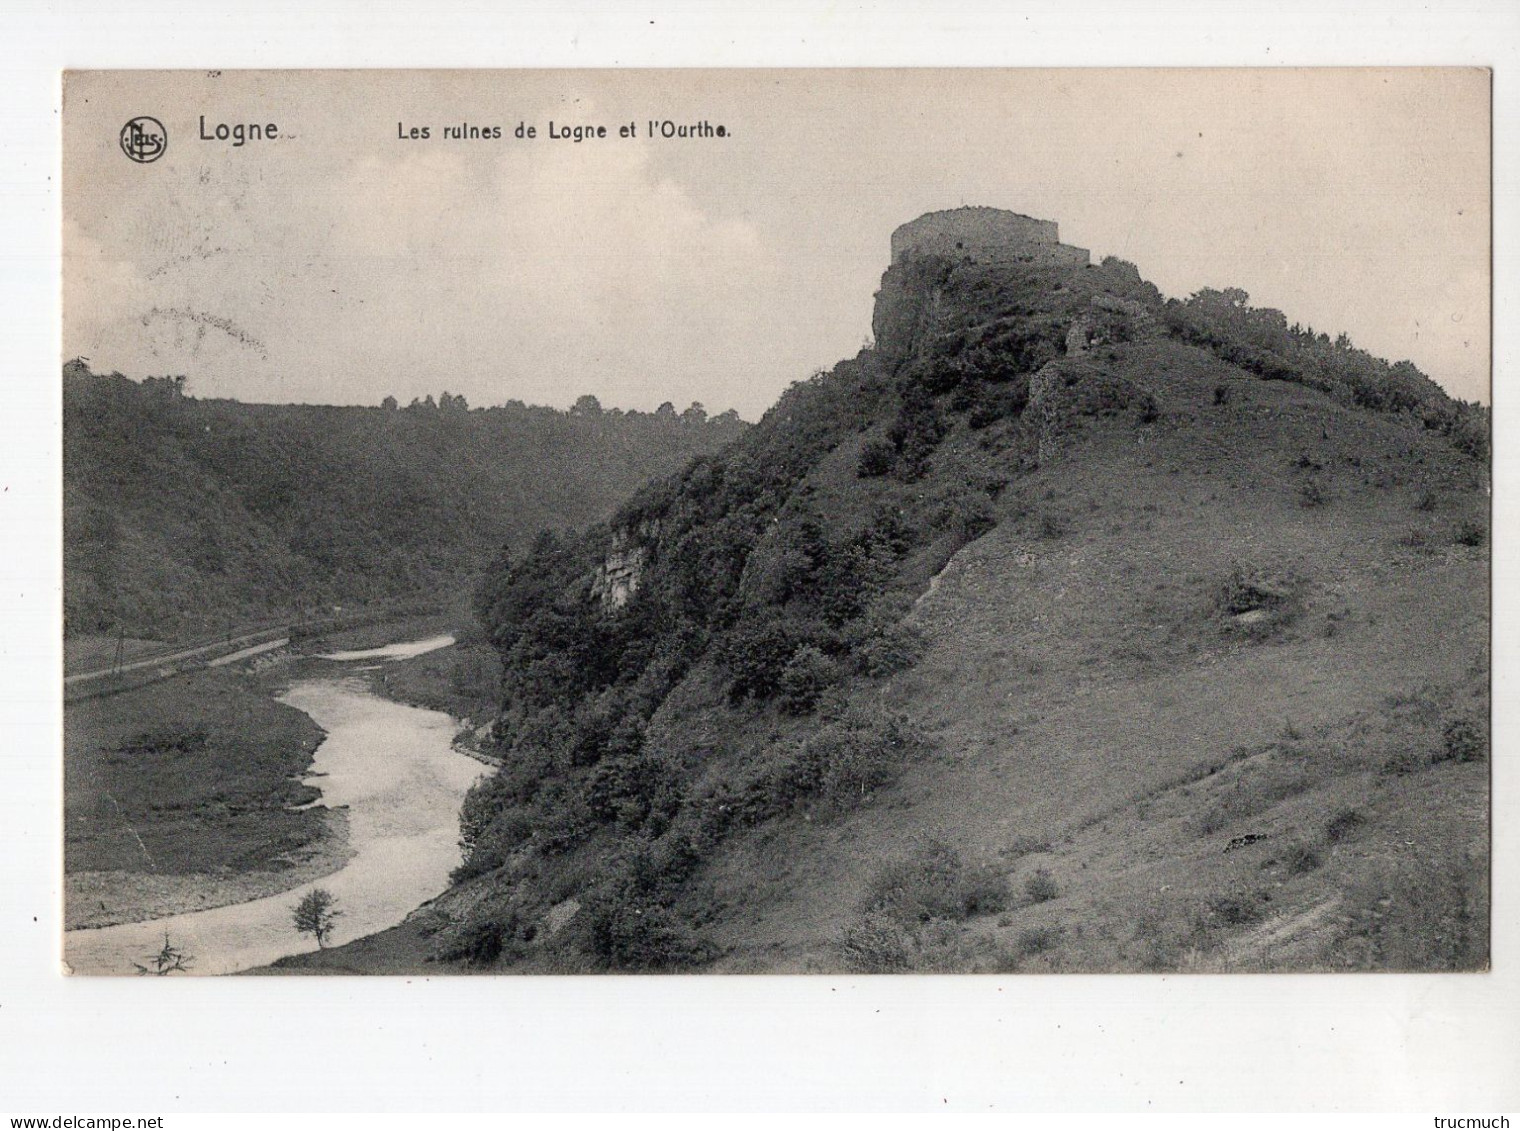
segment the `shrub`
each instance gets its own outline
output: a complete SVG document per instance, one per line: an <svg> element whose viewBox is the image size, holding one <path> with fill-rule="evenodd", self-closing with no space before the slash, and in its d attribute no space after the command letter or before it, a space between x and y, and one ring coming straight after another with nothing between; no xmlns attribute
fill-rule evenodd
<svg viewBox="0 0 1520 1131"><path fill-rule="evenodd" d="M431 950L434 957L447 961L460 961L473 966L491 965L505 957L508 961L523 957L537 930L515 907L501 914L468 919L455 928L446 928L434 937Z"/></svg>
<svg viewBox="0 0 1520 1131"><path fill-rule="evenodd" d="M1339 843L1353 834L1356 829L1366 823L1366 819L1360 810L1350 806L1338 809L1326 823L1324 833L1326 841L1331 844Z"/></svg>
<svg viewBox="0 0 1520 1131"><path fill-rule="evenodd" d="M1323 948L1322 959L1332 966L1358 970L1396 970L1413 971L1480 970L1488 966L1489 921L1488 864L1486 857L1451 852L1419 855L1388 861L1373 861L1343 896L1347 917L1339 933Z"/></svg>
<svg viewBox="0 0 1520 1131"><path fill-rule="evenodd" d="M1016 942L1016 952L1021 958L1029 957L1050 951L1058 944L1063 934L1061 927L1050 925L1044 925L1025 929L1019 932Z"/></svg>
<svg viewBox="0 0 1520 1131"><path fill-rule="evenodd" d="M730 675L729 698L736 702L750 696L765 699L776 695L783 672L800 647L807 642L799 627L773 620L753 620L733 628L719 647L719 659Z"/></svg>
<svg viewBox="0 0 1520 1131"><path fill-rule="evenodd" d="M570 852L595 830L597 821L582 792L570 783L556 781L549 784L536 798L531 817L531 841L541 854L548 856Z"/></svg>
<svg viewBox="0 0 1520 1131"><path fill-rule="evenodd" d="M868 478L883 476L892 471L897 459L897 449L890 443L884 440L872 440L863 445L857 464L857 477Z"/></svg>
<svg viewBox="0 0 1520 1131"><path fill-rule="evenodd" d="M1213 392L1213 402L1215 406L1223 406L1229 403L1231 392L1230 388L1226 385L1221 383L1215 386Z"/></svg>
<svg viewBox="0 0 1520 1131"><path fill-rule="evenodd" d="M650 971L691 968L712 961L717 949L707 940L701 938L670 908L641 897L635 885L615 881L590 894L566 930L567 941L600 964L615 970Z"/></svg>
<svg viewBox="0 0 1520 1131"><path fill-rule="evenodd" d="M1196 925L1202 934L1219 928L1243 926L1256 923L1264 916L1260 900L1253 896L1224 895L1211 898L1198 913Z"/></svg>
<svg viewBox="0 0 1520 1131"><path fill-rule="evenodd" d="M985 865L968 867L954 848L942 841L930 838L919 842L907 857L889 863L878 872L869 885L863 910L888 916L903 922L928 922L935 919L962 920L975 915L993 913L1006 907L1008 896L1006 880L993 866Z"/></svg>
<svg viewBox="0 0 1520 1131"><path fill-rule="evenodd" d="M1485 526L1481 522L1474 520L1466 520L1459 525L1452 537L1454 543L1461 545L1473 547L1481 546L1486 539L1487 534Z"/></svg>
<svg viewBox="0 0 1520 1131"><path fill-rule="evenodd" d="M175 731L165 730L141 732L126 739L117 747L117 751L124 754L195 753L205 750L209 737L202 727L187 731Z"/></svg>
<svg viewBox="0 0 1520 1131"><path fill-rule="evenodd" d="M1249 571L1237 564L1217 591L1215 601L1220 613L1231 616L1236 616L1259 609L1274 612L1284 609L1289 603L1292 592L1291 582L1267 576L1259 572Z"/></svg>
<svg viewBox="0 0 1520 1131"><path fill-rule="evenodd" d="M857 716L827 725L804 743L793 765L793 780L807 792L811 792L829 807L839 810L851 808L868 800L874 791L892 781L905 760L923 747L923 741L904 719L866 720Z"/></svg>
<svg viewBox="0 0 1520 1131"><path fill-rule="evenodd" d="M1443 759L1467 762L1483 760L1486 755L1487 743L1480 727L1470 718L1464 716L1450 720L1443 729Z"/></svg>
<svg viewBox="0 0 1520 1131"><path fill-rule="evenodd" d="M811 711L824 692L838 682L840 673L837 665L814 646L806 645L796 651L781 673L778 682L779 705L790 714L800 715Z"/></svg>
<svg viewBox="0 0 1520 1131"><path fill-rule="evenodd" d="M954 923L943 920L906 924L880 914L867 912L841 929L834 939L832 948L845 969L858 973L877 974L911 972L945 972L973 969L977 961L976 949L965 941L960 930Z"/></svg>
<svg viewBox="0 0 1520 1131"><path fill-rule="evenodd" d="M886 625L865 638L854 650L853 656L857 671L871 678L880 678L902 672L913 666L922 657L926 644L921 632L908 624Z"/></svg>
<svg viewBox="0 0 1520 1131"><path fill-rule="evenodd" d="M913 969L914 942L911 932L896 920L886 915L868 913L842 928L834 943L834 948L846 970L869 974L900 973Z"/></svg>
<svg viewBox="0 0 1520 1131"><path fill-rule="evenodd" d="M1401 776L1416 772L1430 765L1433 760L1430 756L1418 750L1407 747L1390 754L1384 761L1380 769L1385 774Z"/></svg>
<svg viewBox="0 0 1520 1131"><path fill-rule="evenodd" d="M1299 841L1289 847L1283 858L1283 862L1289 874L1295 876L1305 874L1319 868L1322 862L1319 852L1311 845Z"/></svg>
<svg viewBox="0 0 1520 1131"><path fill-rule="evenodd" d="M1053 876L1046 868L1041 867L1025 881L1024 889L1027 900L1031 903L1039 903L1049 901L1060 896L1060 888Z"/></svg>
<svg viewBox="0 0 1520 1131"><path fill-rule="evenodd" d="M1070 529L1070 523L1068 517L1059 511L1047 508L1041 511L1038 522L1038 536L1044 540L1058 540L1066 536Z"/></svg>
<svg viewBox="0 0 1520 1131"><path fill-rule="evenodd" d="M1322 481L1316 477L1311 477L1302 483L1298 492L1299 502L1301 506L1308 508L1321 506L1328 502L1328 492Z"/></svg>

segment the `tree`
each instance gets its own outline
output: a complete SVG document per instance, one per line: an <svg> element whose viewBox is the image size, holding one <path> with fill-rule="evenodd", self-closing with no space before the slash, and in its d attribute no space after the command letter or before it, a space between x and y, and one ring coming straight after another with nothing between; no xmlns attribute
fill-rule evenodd
<svg viewBox="0 0 1520 1131"><path fill-rule="evenodd" d="M381 407L387 411L396 411L398 408L398 402L394 396L388 395L382 400Z"/></svg>
<svg viewBox="0 0 1520 1131"><path fill-rule="evenodd" d="M598 398L590 394L586 394L579 397L574 403L570 411L571 416L579 416L594 417L602 415L603 410Z"/></svg>
<svg viewBox="0 0 1520 1131"><path fill-rule="evenodd" d="M164 937L164 946L160 951L148 958L148 964L133 962L139 975L148 975L165 976L174 972L189 972L192 957L172 945L167 930Z"/></svg>
<svg viewBox="0 0 1520 1131"><path fill-rule="evenodd" d="M299 933L314 935L320 948L324 947L327 939L334 928L336 919L344 913L336 907L336 897L324 888L314 888L305 895L293 910L293 921Z"/></svg>

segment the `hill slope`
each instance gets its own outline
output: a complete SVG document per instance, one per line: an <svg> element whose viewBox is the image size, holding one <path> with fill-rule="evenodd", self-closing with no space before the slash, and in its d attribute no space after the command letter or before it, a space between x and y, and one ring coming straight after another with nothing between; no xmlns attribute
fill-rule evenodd
<svg viewBox="0 0 1520 1131"><path fill-rule="evenodd" d="M539 528L596 521L645 479L677 469L692 455L719 447L744 429L732 413L709 421L697 406L681 415L605 412L587 399L572 413L520 405L469 411L460 397L403 408L255 405L184 397L176 381L93 375L77 361L64 370L65 618L69 634L126 630L128 635L191 635L266 616L294 616L299 608L443 594L472 585L479 568L504 545L518 545Z"/></svg>
<svg viewBox="0 0 1520 1131"><path fill-rule="evenodd" d="M505 768L474 791L461 819L466 857L454 888L423 915L435 956L514 969L821 969L1460 968L1487 962L1487 418L1451 400L1406 362L1393 367L1222 291L1166 303L1127 263L1084 268L976 265L926 257L892 266L878 296L875 348L790 391L753 431L626 504L604 528L540 539L489 574L478 607L506 672L496 733Z"/></svg>

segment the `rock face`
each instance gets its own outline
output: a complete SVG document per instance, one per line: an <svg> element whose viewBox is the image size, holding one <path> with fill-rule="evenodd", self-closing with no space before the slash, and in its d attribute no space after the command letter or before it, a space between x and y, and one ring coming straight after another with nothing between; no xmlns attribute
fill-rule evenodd
<svg viewBox="0 0 1520 1131"><path fill-rule="evenodd" d="M1066 353L1074 356L1100 345L1153 338L1159 333L1154 316L1144 304L1112 295L1099 294L1091 296L1091 311L1075 318L1066 336Z"/></svg>
<svg viewBox="0 0 1520 1131"><path fill-rule="evenodd" d="M591 590L592 599L600 601L605 611L620 610L638 590L653 542L658 538L660 523L656 520L643 520L635 527L620 529L614 532L608 552L593 578Z"/></svg>

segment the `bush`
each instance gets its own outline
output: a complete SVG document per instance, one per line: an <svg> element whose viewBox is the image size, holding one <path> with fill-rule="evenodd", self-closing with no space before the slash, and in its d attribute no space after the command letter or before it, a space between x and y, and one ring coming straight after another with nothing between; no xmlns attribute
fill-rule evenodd
<svg viewBox="0 0 1520 1131"><path fill-rule="evenodd" d="M806 645L796 651L781 673L778 682L779 703L789 714L800 715L811 711L825 691L838 682L840 673L836 664L815 647Z"/></svg>
<svg viewBox="0 0 1520 1131"><path fill-rule="evenodd" d="M866 638L854 649L853 657L857 670L862 674L872 678L881 678L902 672L916 664L925 650L926 643L921 632L909 625L899 624L884 626Z"/></svg>
<svg viewBox="0 0 1520 1131"><path fill-rule="evenodd" d="M197 753L206 749L209 737L205 729L198 728L188 731L177 731L163 730L138 733L124 740L117 748L118 753L130 754Z"/></svg>
<svg viewBox="0 0 1520 1131"><path fill-rule="evenodd" d="M728 633L719 648L719 660L730 675L729 698L736 703L747 697L769 699L778 692L782 674L800 647L808 642L799 627L773 620L752 621L737 626Z"/></svg>
<svg viewBox="0 0 1520 1131"><path fill-rule="evenodd" d="M1235 616L1258 610L1274 613L1287 612L1293 593L1293 584L1290 580L1267 576L1262 573L1248 570L1237 564L1216 592L1215 603L1221 614Z"/></svg>
<svg viewBox="0 0 1520 1131"><path fill-rule="evenodd" d="M915 947L911 932L895 919L885 915L868 913L842 928L834 943L834 948L845 968L850 971L869 974L902 973L912 969Z"/></svg>
<svg viewBox="0 0 1520 1131"><path fill-rule="evenodd" d="M1313 846L1300 842L1290 845L1283 858L1283 863L1289 874L1294 876L1306 874L1320 867L1323 862L1319 853Z"/></svg>
<svg viewBox="0 0 1520 1131"><path fill-rule="evenodd" d="M590 894L566 930L567 941L602 966L621 971L653 971L687 969L710 962L718 952L711 942L701 938L670 908L642 897L635 885L618 880Z"/></svg>
<svg viewBox="0 0 1520 1131"><path fill-rule="evenodd" d="M1301 485L1298 493L1300 505L1307 508L1318 507L1327 503L1329 499L1328 491L1321 480L1317 478L1311 478L1304 481Z"/></svg>
<svg viewBox="0 0 1520 1131"><path fill-rule="evenodd" d="M845 970L868 974L961 971L974 968L977 961L976 949L965 941L959 928L953 923L941 919L923 923L907 924L877 913L865 913L840 930L833 941L833 949Z"/></svg>
<svg viewBox="0 0 1520 1131"><path fill-rule="evenodd" d="M894 780L902 764L925 746L924 741L905 719L868 720L857 716L827 725L804 743L792 767L791 780L805 792L812 793L829 808L842 812L868 801L875 791Z"/></svg>
<svg viewBox="0 0 1520 1131"><path fill-rule="evenodd" d="M1485 542L1487 535L1486 527L1481 523L1475 520L1467 520L1460 524L1452 536L1454 543L1461 545L1473 547L1481 546Z"/></svg>
<svg viewBox="0 0 1520 1131"><path fill-rule="evenodd" d="M1261 920L1263 913L1260 900L1253 896L1241 896L1226 895L1211 898L1199 912L1196 918L1196 926L1200 933L1206 934L1223 927L1235 927L1253 924Z"/></svg>
<svg viewBox="0 0 1520 1131"><path fill-rule="evenodd" d="M1326 823L1324 836L1327 842L1331 844L1339 843L1352 835L1355 830L1366 823L1366 817L1355 807L1342 807L1336 811Z"/></svg>
<svg viewBox="0 0 1520 1131"><path fill-rule="evenodd" d="M1044 925L1019 931L1016 942L1016 952L1020 958L1030 957L1052 950L1059 942L1063 934L1061 927L1051 925Z"/></svg>
<svg viewBox="0 0 1520 1131"><path fill-rule="evenodd" d="M998 912L1008 904L1007 880L991 865L967 867L952 846L933 838L920 841L907 857L889 863L879 871L870 883L863 908L868 913L885 915L901 922L926 923L934 919L963 920L972 916Z"/></svg>
<svg viewBox="0 0 1520 1131"><path fill-rule="evenodd" d="M1443 733L1443 759L1464 762L1480 761L1485 758L1488 745L1482 730L1472 719L1464 716L1453 719L1446 724Z"/></svg>
<svg viewBox="0 0 1520 1131"><path fill-rule="evenodd" d="M1049 871L1042 866L1025 881L1024 890L1029 903L1042 903L1058 898L1061 893L1059 885Z"/></svg>
<svg viewBox="0 0 1520 1131"><path fill-rule="evenodd" d="M889 442L882 440L872 440L863 445L857 464L857 477L862 478L870 478L882 476L891 472L897 461L897 449Z"/></svg>
<svg viewBox="0 0 1520 1131"><path fill-rule="evenodd" d="M1068 517L1063 513L1057 510L1047 508L1040 512L1037 529L1039 537L1044 540L1054 541L1065 537L1070 532L1070 522Z"/></svg>
<svg viewBox="0 0 1520 1131"><path fill-rule="evenodd" d="M1440 853L1370 863L1343 897L1347 918L1338 935L1325 946L1321 958L1331 966L1356 970L1424 971L1479 970L1487 968L1489 953L1489 924L1488 860L1473 854Z"/></svg>

